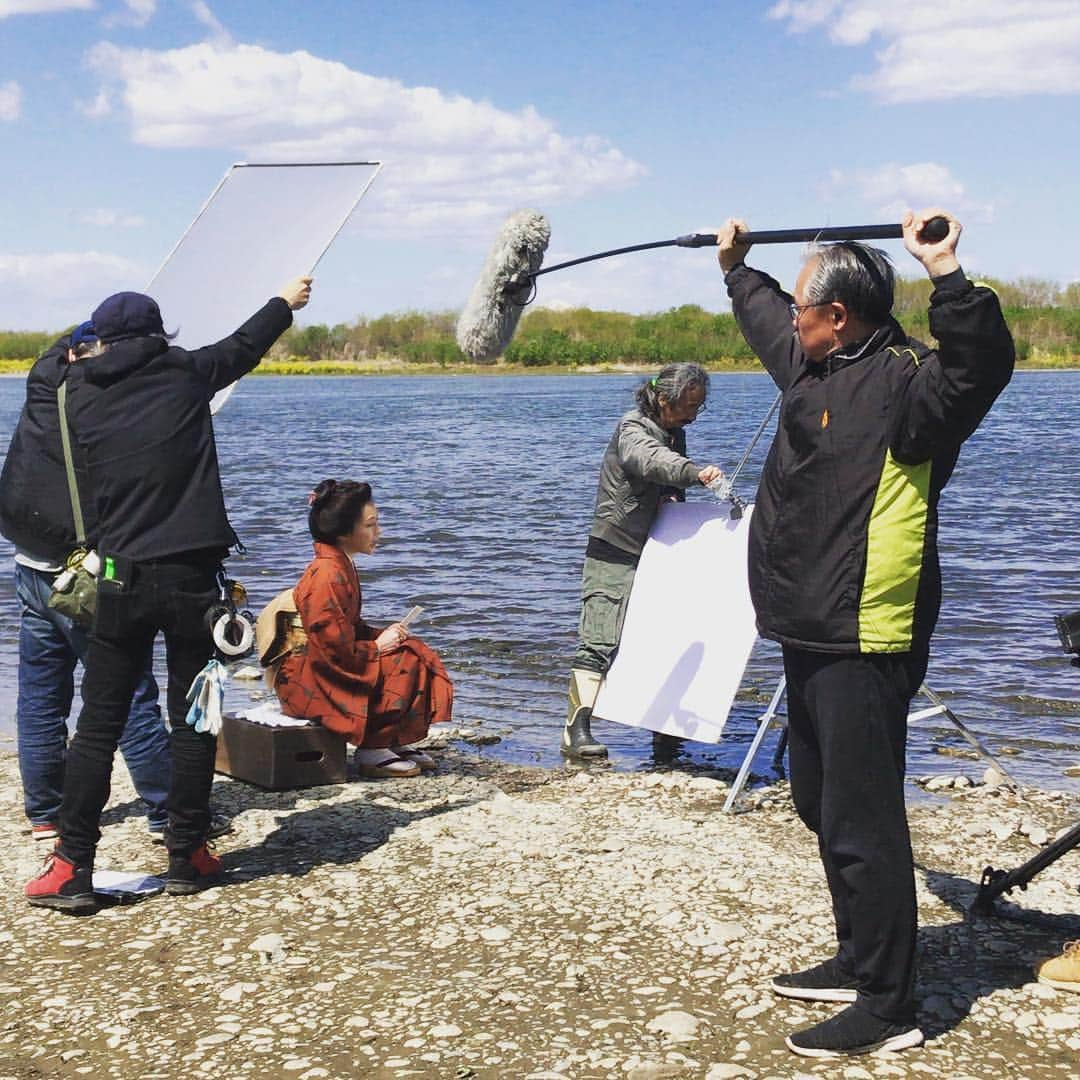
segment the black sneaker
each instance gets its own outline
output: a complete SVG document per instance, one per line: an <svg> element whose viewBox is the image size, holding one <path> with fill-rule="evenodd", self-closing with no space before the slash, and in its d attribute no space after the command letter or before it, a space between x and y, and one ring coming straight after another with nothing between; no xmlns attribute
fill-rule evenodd
<svg viewBox="0 0 1080 1080"><path fill-rule="evenodd" d="M806 1057L823 1058L864 1054L879 1050L899 1051L921 1045L924 1040L923 1033L912 1023L894 1023L877 1018L855 1006L850 1006L833 1017L812 1027L789 1036L786 1040L787 1047L796 1054Z"/></svg>
<svg viewBox="0 0 1080 1080"><path fill-rule="evenodd" d="M796 999L829 1002L854 1003L857 995L857 981L854 976L844 971L835 957L806 970L777 976L772 981L772 988L778 995Z"/></svg>
<svg viewBox="0 0 1080 1080"><path fill-rule="evenodd" d="M206 844L202 844L193 851L187 854L170 853L166 884L166 892L172 895L187 895L201 891L220 881L222 874L221 860L210 852Z"/></svg>
<svg viewBox="0 0 1080 1080"><path fill-rule="evenodd" d="M205 838L212 840L233 832L232 820L222 813L213 810ZM165 839L164 825L159 829L150 828L149 832L152 843L156 845L164 845Z"/></svg>

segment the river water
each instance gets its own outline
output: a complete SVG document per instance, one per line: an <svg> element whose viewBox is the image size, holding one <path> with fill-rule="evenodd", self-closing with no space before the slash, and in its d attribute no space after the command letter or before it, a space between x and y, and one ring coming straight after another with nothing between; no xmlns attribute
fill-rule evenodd
<svg viewBox="0 0 1080 1080"><path fill-rule="evenodd" d="M309 559L306 493L323 477L370 480L382 518L383 542L374 557L359 559L367 619L389 623L417 603L426 609L417 633L440 651L456 685L456 722L502 738L484 752L521 763L556 765L569 659L575 645L579 578L600 460L616 419L631 403L637 376L266 377L246 379L216 423L228 507L249 555L229 561L230 574L248 585L253 609L296 580ZM927 681L1020 779L1046 786L1080 790L1080 778L1066 776L1080 744L1080 668L1070 666L1058 643L1052 615L1080 608L1076 452L1080 420L1080 372L1019 373L965 450L940 506L944 601ZM687 431L692 458L732 469L771 403L775 389L763 374L716 375L707 411ZM682 755L701 764L737 767L780 672L778 648L759 642L721 745L685 745ZM18 617L9 573L0 577L0 733L10 738L14 726ZM965 745L950 722L935 718L912 729L909 758L911 775L952 770ZM596 725L618 768L653 764L650 733L613 724ZM0 443L6 445L23 400L23 381L0 379ZM760 444L739 488L750 499L764 453ZM246 704L253 685L236 682L228 692L231 706ZM773 736L754 769L768 775Z"/></svg>

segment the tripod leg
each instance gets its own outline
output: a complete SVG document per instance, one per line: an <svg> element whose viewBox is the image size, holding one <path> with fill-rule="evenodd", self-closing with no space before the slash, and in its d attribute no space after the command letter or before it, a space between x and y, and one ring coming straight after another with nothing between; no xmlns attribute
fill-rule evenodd
<svg viewBox="0 0 1080 1080"><path fill-rule="evenodd" d="M766 711L760 717L757 731L745 757L723 807L723 812L730 811L745 783L753 761L768 729L776 717L777 710L786 688L786 678L781 676Z"/></svg>
<svg viewBox="0 0 1080 1080"><path fill-rule="evenodd" d="M1023 785L993 756L970 730L949 708L935 692L924 682L918 691L940 708L942 712L956 727L960 733L982 759L1004 776L1016 790L1022 791Z"/></svg>
<svg viewBox="0 0 1080 1080"><path fill-rule="evenodd" d="M997 897L1017 886L1023 888L1040 872L1070 850L1080 845L1080 822L1065 834L1047 845L1020 867L1012 871L996 871L989 867L984 870L977 895L970 909L975 913L989 913Z"/></svg>

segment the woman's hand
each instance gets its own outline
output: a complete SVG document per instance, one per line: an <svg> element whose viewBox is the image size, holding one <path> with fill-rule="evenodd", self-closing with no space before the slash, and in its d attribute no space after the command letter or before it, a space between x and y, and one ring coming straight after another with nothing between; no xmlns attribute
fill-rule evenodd
<svg viewBox="0 0 1080 1080"><path fill-rule="evenodd" d="M710 483L723 476L722 470L718 467L714 465L709 465L698 472L698 481L703 486L708 487Z"/></svg>
<svg viewBox="0 0 1080 1080"><path fill-rule="evenodd" d="M390 652L400 647L409 635L407 629L399 623L395 623L385 629L376 637L375 644L381 654Z"/></svg>

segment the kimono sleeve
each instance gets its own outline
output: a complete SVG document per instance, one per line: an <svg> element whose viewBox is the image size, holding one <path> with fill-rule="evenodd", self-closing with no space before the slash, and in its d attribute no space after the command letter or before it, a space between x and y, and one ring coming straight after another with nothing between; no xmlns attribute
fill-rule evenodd
<svg viewBox="0 0 1080 1080"><path fill-rule="evenodd" d="M333 671L375 686L380 676L379 651L373 641L363 639L358 632L357 621L358 596L354 586L336 566L317 563L310 572L307 589L297 590L297 606L308 637L309 658Z"/></svg>

